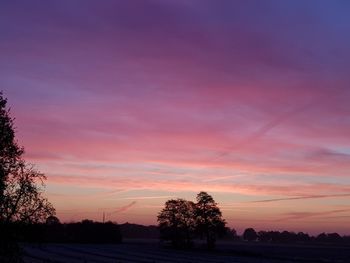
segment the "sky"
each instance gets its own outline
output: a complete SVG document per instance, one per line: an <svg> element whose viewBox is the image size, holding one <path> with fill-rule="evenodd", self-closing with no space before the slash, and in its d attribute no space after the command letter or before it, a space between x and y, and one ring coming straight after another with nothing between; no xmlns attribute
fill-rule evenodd
<svg viewBox="0 0 350 263"><path fill-rule="evenodd" d="M107 220L145 224L156 224L157 215L169 198L183 198L194 201L198 191L206 191L213 196L229 226L241 231L250 226L258 230L286 230L312 233L335 232L350 234L350 49L350 1L269 1L145 0L121 1L63 0L33 1L0 0L0 88L8 99L15 120L18 142L26 148L25 159L46 175L46 195L56 208L58 216L63 223L87 218L100 221L104 212Z"/></svg>

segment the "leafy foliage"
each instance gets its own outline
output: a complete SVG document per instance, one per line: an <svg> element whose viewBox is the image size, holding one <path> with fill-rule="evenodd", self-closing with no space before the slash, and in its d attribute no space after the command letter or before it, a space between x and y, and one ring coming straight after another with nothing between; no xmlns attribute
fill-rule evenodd
<svg viewBox="0 0 350 263"><path fill-rule="evenodd" d="M0 220L6 222L16 222L29 223L44 222L48 216L52 215L56 212L53 207L46 198L42 197L43 188L44 184L43 183L46 178L43 174L38 172L31 166L21 163L16 170L9 174L6 181L6 187L4 190L4 194L2 208L2 213L0 216Z"/></svg>
<svg viewBox="0 0 350 263"><path fill-rule="evenodd" d="M7 101L0 92L0 223L16 222L29 223L43 221L49 216L55 213L53 206L49 203L47 199L42 196L44 184L45 176L36 170L33 166L26 163L22 157L24 150L15 140L15 133L13 121L7 108Z"/></svg>
<svg viewBox="0 0 350 263"><path fill-rule="evenodd" d="M190 247L191 243L191 239L195 229L194 207L195 207L194 203L183 199L178 199L176 200L170 200L166 202L165 207L158 216L159 228L160 228L161 238L165 240L171 240L175 247L181 247L185 245Z"/></svg>
<svg viewBox="0 0 350 263"><path fill-rule="evenodd" d="M200 192L197 197L197 204L183 199L169 200L165 203L165 208L158 214L158 219L161 237L164 240L170 240L175 247L188 247L192 246L192 240L196 235L201 237L205 236L206 238L208 248L212 248L215 246L216 236L226 230L225 225L225 221L222 217L221 211L211 196L205 192Z"/></svg>
<svg viewBox="0 0 350 263"><path fill-rule="evenodd" d="M15 134L13 120L10 116L10 112L7 108L7 100L3 96L1 91L0 94L0 214L2 214L2 206L4 199L3 197L6 186L6 182L8 175L16 169L23 153L24 152L23 148L19 147L15 139Z"/></svg>
<svg viewBox="0 0 350 263"><path fill-rule="evenodd" d="M225 225L226 223L224 219L222 219L222 214L217 204L212 197L212 196L205 192L200 192L197 196L197 202L195 210L195 216L196 220L197 230L201 235L205 235L207 242L208 248L212 248L215 246L216 236L218 234L223 234L225 230Z"/></svg>
<svg viewBox="0 0 350 263"><path fill-rule="evenodd" d="M17 262L12 256L18 254L15 237L18 224L24 224L42 222L49 216L54 215L55 210L48 200L42 196L44 185L45 176L36 170L33 166L26 163L22 157L24 151L23 147L20 147L15 139L14 119L10 115L10 111L7 107L7 100L0 91L0 232L2 235L0 241L0 255L4 255L0 260L6 262L7 258L11 262Z"/></svg>

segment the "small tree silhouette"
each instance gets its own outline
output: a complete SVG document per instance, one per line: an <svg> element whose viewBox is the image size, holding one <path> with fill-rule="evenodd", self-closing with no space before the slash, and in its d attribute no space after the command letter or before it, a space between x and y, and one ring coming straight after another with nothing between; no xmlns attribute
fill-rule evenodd
<svg viewBox="0 0 350 263"><path fill-rule="evenodd" d="M258 236L256 232L253 228L249 228L245 229L245 230L243 234L243 239L250 242L252 241L256 241L258 237Z"/></svg>
<svg viewBox="0 0 350 263"><path fill-rule="evenodd" d="M195 210L196 224L196 228L198 232L201 236L205 236L207 243L207 247L210 249L215 247L216 239L217 235L223 234L225 230L225 226L226 222L222 217L222 213L214 200L212 196L205 192L200 192L197 196L197 201Z"/></svg>
<svg viewBox="0 0 350 263"><path fill-rule="evenodd" d="M194 203L183 199L178 199L176 200L168 200L165 204L165 208L159 213L158 217L161 239L168 240L172 242L173 246L178 247L190 247L193 234L195 229L194 210Z"/></svg>
<svg viewBox="0 0 350 263"><path fill-rule="evenodd" d="M60 220L55 216L49 216L46 220L46 224L50 226L51 225L58 225L60 224Z"/></svg>
<svg viewBox="0 0 350 263"><path fill-rule="evenodd" d="M205 192L200 192L197 196L197 204L183 199L169 200L165 203L165 208L159 213L158 218L161 239L171 241L175 247L190 247L192 244L192 239L196 233L206 238L208 248L213 248L215 245L217 235L223 234L226 230L225 225L225 221L222 217L221 211L211 196Z"/></svg>

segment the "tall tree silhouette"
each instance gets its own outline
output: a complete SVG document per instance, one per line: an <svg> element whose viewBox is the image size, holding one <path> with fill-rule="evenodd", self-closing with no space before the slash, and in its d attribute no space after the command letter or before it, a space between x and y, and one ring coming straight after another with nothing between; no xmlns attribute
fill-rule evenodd
<svg viewBox="0 0 350 263"><path fill-rule="evenodd" d="M0 255L10 251L9 244L14 244L9 242L14 235L12 230L15 223L24 223L43 222L49 216L54 214L55 210L48 200L42 196L44 184L45 176L36 170L33 166L26 163L22 157L24 151L23 147L20 147L15 139L14 119L10 116L10 112L7 106L7 99L3 97L2 91L0 93L0 230L1 234L0 245ZM15 259L10 259L10 262L15 262Z"/></svg>
<svg viewBox="0 0 350 263"><path fill-rule="evenodd" d="M159 213L158 218L159 225L161 237L162 239L171 241L174 247L187 247L191 246L191 240L195 229L194 208L195 207L194 203L183 199L178 199L176 200L168 200L165 204L165 208Z"/></svg>
<svg viewBox="0 0 350 263"><path fill-rule="evenodd" d="M24 151L23 148L19 147L15 140L15 136L13 120L10 116L9 108L8 110L7 105L7 100L3 96L2 92L0 92L0 216L3 212L4 192L5 190L7 178L12 171L16 170L18 162L21 158Z"/></svg>
<svg viewBox="0 0 350 263"><path fill-rule="evenodd" d="M197 201L195 211L195 216L196 220L197 230L199 234L206 237L207 247L210 249L215 247L216 239L217 236L225 231L225 226L226 222L222 217L222 213L214 200L212 196L205 192L200 192L197 196Z"/></svg>

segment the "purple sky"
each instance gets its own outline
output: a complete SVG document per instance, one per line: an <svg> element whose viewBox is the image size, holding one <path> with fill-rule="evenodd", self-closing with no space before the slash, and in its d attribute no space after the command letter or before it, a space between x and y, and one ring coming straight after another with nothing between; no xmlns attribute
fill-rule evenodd
<svg viewBox="0 0 350 263"><path fill-rule="evenodd" d="M166 200L173 197L193 199L200 190L208 191L219 204L229 225L240 230L244 228L301 230L310 232L335 231L349 234L350 200L350 50L350 2L346 1L139 1L70 1L25 1L1 0L0 8L0 88L8 99L18 128L17 137L26 150L26 158L48 176L47 195L57 208L58 216L64 221L86 218L100 220L104 210L111 220L150 224L156 222L156 216Z"/></svg>

